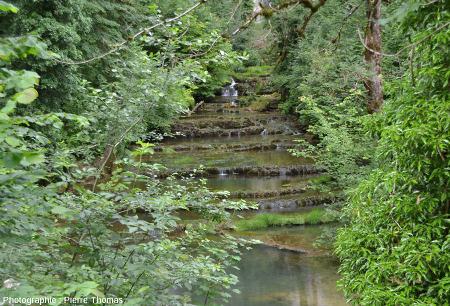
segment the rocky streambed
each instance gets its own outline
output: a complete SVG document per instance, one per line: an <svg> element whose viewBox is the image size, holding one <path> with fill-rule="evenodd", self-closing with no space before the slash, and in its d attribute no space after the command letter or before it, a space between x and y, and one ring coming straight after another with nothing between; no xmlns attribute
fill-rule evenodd
<svg viewBox="0 0 450 306"><path fill-rule="evenodd" d="M257 214L268 213L300 215L309 212L311 207L326 204L330 199L319 194L308 191L307 187L321 172L311 160L293 157L287 150L295 146L294 140L300 138L309 139L295 119L281 114L277 108L278 96L270 93L267 80L262 81L263 87L259 89L261 95L255 95L252 86L256 86L254 79L243 83L233 83L223 89L222 96L203 104L195 113L188 117L182 118L173 126L173 132L181 135L177 137L165 140L148 159L149 162L167 165L167 170L159 172L161 179L175 173L208 179L206 184L212 190L229 191L230 197L250 199L258 203L259 210L244 214L248 219ZM326 225L315 226L271 227L265 229L234 232L234 234L259 240L266 246L257 246L252 250L244 253L240 266L241 271L232 272L240 277L238 288L242 293L232 296L230 305L343 305L345 301L342 295L336 291L337 262L324 251L315 248L312 243ZM255 96L240 97L237 88Z"/></svg>

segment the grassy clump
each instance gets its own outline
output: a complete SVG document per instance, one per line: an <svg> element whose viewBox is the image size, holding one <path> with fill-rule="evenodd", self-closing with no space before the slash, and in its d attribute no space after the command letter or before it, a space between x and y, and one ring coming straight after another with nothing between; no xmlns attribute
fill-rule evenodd
<svg viewBox="0 0 450 306"><path fill-rule="evenodd" d="M249 107L250 109L254 111L258 111L260 112L268 110L269 102L271 102L266 99L259 99L256 101L251 103Z"/></svg>
<svg viewBox="0 0 450 306"><path fill-rule="evenodd" d="M273 93L275 94L271 94L261 95L255 96L255 101L250 104L249 108L254 111L264 111L268 110L273 102L279 100L280 98L279 94Z"/></svg>
<svg viewBox="0 0 450 306"><path fill-rule="evenodd" d="M235 224L237 232L238 231L252 230L278 226L298 225L317 224L321 224L331 222L335 220L335 217L331 214L322 209L316 209L306 214L296 215L270 214L265 213L260 215L258 215L251 219L239 221Z"/></svg>
<svg viewBox="0 0 450 306"><path fill-rule="evenodd" d="M235 72L233 75L239 79L241 79L257 77L271 74L272 70L273 70L273 66L250 66L243 72Z"/></svg>

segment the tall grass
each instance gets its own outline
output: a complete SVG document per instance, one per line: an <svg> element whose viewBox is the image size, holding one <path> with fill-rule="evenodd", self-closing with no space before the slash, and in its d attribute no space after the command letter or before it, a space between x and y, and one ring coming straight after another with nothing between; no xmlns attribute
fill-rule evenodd
<svg viewBox="0 0 450 306"><path fill-rule="evenodd" d="M270 214L265 213L260 215L257 215L251 219L239 221L235 223L236 229L238 231L242 231L260 229L269 227L293 225L320 224L331 222L335 220L335 217L322 209L316 209L306 214L296 215Z"/></svg>
<svg viewBox="0 0 450 306"><path fill-rule="evenodd" d="M270 74L273 70L273 66L250 66L243 72L237 72L233 73L234 76L241 79L256 77L258 77L262 75L266 75Z"/></svg>

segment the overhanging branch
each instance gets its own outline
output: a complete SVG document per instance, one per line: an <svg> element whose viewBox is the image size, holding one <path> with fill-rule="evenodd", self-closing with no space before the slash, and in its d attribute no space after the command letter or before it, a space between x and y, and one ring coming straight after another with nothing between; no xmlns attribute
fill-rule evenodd
<svg viewBox="0 0 450 306"><path fill-rule="evenodd" d="M75 62L69 62L57 59L58 58L53 58L53 60L59 63L69 65L80 65L89 63L98 60L118 51L120 48L129 42L135 40L139 36L152 30L156 28L179 19L184 16L188 15L190 13L208 0L201 0L191 7L189 8L179 15L175 16L175 17L164 20L149 27L142 29L136 33L120 43L114 48L100 55L91 58L86 60Z"/></svg>
<svg viewBox="0 0 450 306"><path fill-rule="evenodd" d="M429 39L431 37L436 33L442 30L448 26L450 25L450 22L448 22L443 25L439 27L429 34L417 42L408 45L404 47L394 54L390 54L379 52L367 46L364 42L362 38L361 32L359 26L357 29L358 35L361 42L364 47L365 48L370 51L378 55L384 56L387 57L394 57L398 56L404 51L410 48L416 47L418 45Z"/></svg>

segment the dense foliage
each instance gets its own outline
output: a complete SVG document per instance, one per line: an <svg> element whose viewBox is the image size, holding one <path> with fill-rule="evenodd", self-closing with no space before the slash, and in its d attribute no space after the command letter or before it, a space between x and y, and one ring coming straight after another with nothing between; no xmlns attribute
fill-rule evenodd
<svg viewBox="0 0 450 306"><path fill-rule="evenodd" d="M284 59L277 68L273 83L285 97L280 107L285 113L297 113L300 121L314 137L313 142L300 141L301 147L292 151L294 155L313 157L327 172L330 178L321 189L333 193L343 209L343 222L348 224L338 232L335 251L342 261L340 286L350 301L360 304L393 305L445 305L450 297L449 276L449 205L448 194L449 172L448 155L449 133L448 48L449 32L447 28L449 20L448 8L443 0L426 3L419 1L396 1L383 5L383 52L395 53L409 43L414 42L414 49L408 48L397 55L383 57L383 74L385 103L381 114L367 115L367 99L363 84L367 75L362 56L364 48L358 37L357 26L365 21L364 3L353 1L342 3L330 1L314 15L303 37L298 37L291 30L305 18L308 12L300 6L273 16L270 24L275 38L274 59L284 55Z"/></svg>
<svg viewBox="0 0 450 306"><path fill-rule="evenodd" d="M328 183L319 187L325 191L333 190L337 200L342 199L359 183L375 165L372 160L376 143L374 139L367 134L363 126L363 120L367 115L367 97L363 81L367 74L362 56L364 48L360 43L356 29L366 19L360 1L350 1L346 3L332 2L321 8L310 22L303 39L289 33L289 29L303 19L306 13L301 7L272 18L271 23L277 36L287 35L287 40L279 45L274 51L273 57L277 58L286 44L286 52L284 61L280 63L273 78L274 86L285 96L279 108L286 113L294 113L298 115L299 120L314 137L313 145L305 141L299 141L301 150L292 150L295 155L312 157L318 165L325 169L331 179ZM387 79L394 78L406 68L396 59L387 59L383 67ZM396 27L386 27L384 41L387 46L385 51L395 50L399 43ZM386 10L395 10L395 4Z"/></svg>
<svg viewBox="0 0 450 306"><path fill-rule="evenodd" d="M139 162L142 156L152 154L151 145L143 142L131 154L132 158L121 158L119 147L127 148L131 142L157 137L160 132L167 131L172 120L184 112L194 103L193 94L199 84L220 82L224 79L211 81L238 58L228 43L221 42L221 51L213 50L200 60L187 58L189 54L206 51L214 37L210 37L205 29L212 27L207 18L211 13L199 11L199 16L166 25L154 35L143 35L139 40L128 43L124 51L105 59L105 63L96 62L88 66L62 65L53 61L54 56L67 61L82 59L101 52L135 28L147 25L134 12L144 12L150 23L172 15L176 9L186 7L189 3L172 3L171 11L162 12L156 6L142 7L119 1L115 4L108 1L40 2L17 1L13 5L0 1L2 23L12 25L3 28L0 43L0 199L0 253L1 297L95 297L106 303L120 300L130 305L155 304L215 303L227 298L232 286L238 281L229 270L239 259L239 247L248 243L226 235L211 239L219 223L228 220L229 214L224 208L243 209L246 203L223 200L226 194L216 194L185 179L181 184L173 178L162 183L153 176L164 166ZM176 214L183 210L197 211L204 218L194 225L184 225ZM188 27L197 29L186 39ZM138 19L128 23L123 14ZM58 54L48 51L47 44ZM35 35L25 34L34 29ZM57 298L55 305L64 302ZM39 85L41 96L36 89Z"/></svg>
<svg viewBox="0 0 450 306"><path fill-rule="evenodd" d="M338 34L332 29L338 29L348 11L347 4L334 2L322 8L311 22L307 31L305 39L291 39L285 59L279 66L274 81L275 86L284 89L285 99L279 107L286 113L298 114L299 120L316 139L313 145L306 141L300 141L301 150L292 150L295 155L312 157L318 166L325 168L330 179L327 185L320 187L326 191L334 190L336 195L348 192L352 186L357 185L372 166L371 159L374 148L374 141L367 136L361 125L361 119L367 115L366 99L362 79L365 73L361 55L363 49L354 31L355 25L364 17L356 16L344 25L338 47L329 42ZM275 19L272 24L280 26L280 32L284 23L301 19L302 12L294 11L285 18Z"/></svg>
<svg viewBox="0 0 450 306"><path fill-rule="evenodd" d="M417 46L413 64L416 69L415 74L406 73L403 78L387 83L388 98L381 113L367 119L368 129L373 137L378 139L376 158L379 165L353 194L345 211L351 222L339 232L336 250L342 261L341 269L343 277L341 284L350 299L362 304L374 303L382 305L406 304L411 305L446 305L450 297L449 246L449 201L448 196L449 172L449 115L448 67L449 51L447 47L449 36L448 30L433 34L426 42ZM444 2L438 2L425 7L413 1L399 17L404 35L410 36L412 41L419 41L450 20Z"/></svg>
<svg viewBox="0 0 450 306"><path fill-rule="evenodd" d="M53 142L70 142L69 148L79 147L78 154L85 154L96 156L102 153L111 139L117 139L132 121L139 121L122 143L148 138L150 132L168 132L171 121L194 104L194 96L200 99L211 96L230 79L226 73L238 58L238 54L232 50L230 42L219 40L215 49L210 48L211 44L227 26L226 21L220 18L214 6L203 6L193 13L138 37L122 46L120 50L98 60L79 65L68 65L48 58L44 60L28 56L27 61L11 58L11 68L34 71L41 76L39 103L32 108L17 110L22 114L27 115L52 111L83 115L91 120L90 129L81 129L67 122L64 130L52 134ZM195 1L166 1L158 6L147 0L126 1L18 1L12 3L20 9L16 14L1 13L0 35L7 37L22 36L34 32L62 62L77 62L99 55L127 40L138 31L182 12L193 5ZM226 3L226 10L231 10L233 3ZM93 146L90 153L83 149Z"/></svg>

